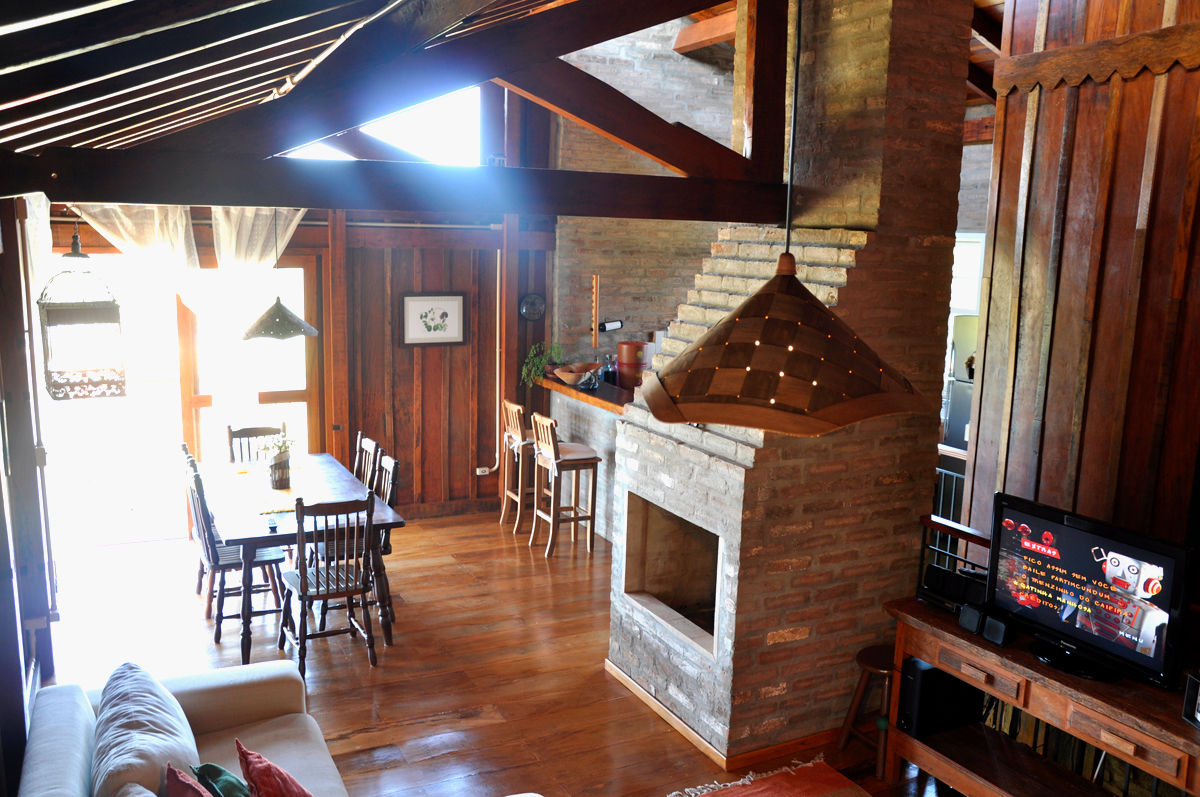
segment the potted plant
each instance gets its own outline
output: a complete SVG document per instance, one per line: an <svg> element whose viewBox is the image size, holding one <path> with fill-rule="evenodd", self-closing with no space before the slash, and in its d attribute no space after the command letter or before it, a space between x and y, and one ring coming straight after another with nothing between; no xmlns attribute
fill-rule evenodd
<svg viewBox="0 0 1200 797"><path fill-rule="evenodd" d="M520 380L523 385L533 386L538 378L548 375L547 366L564 362L564 352L560 343L552 342L548 346L542 342L537 342L530 347L520 371Z"/></svg>
<svg viewBox="0 0 1200 797"><path fill-rule="evenodd" d="M269 469L272 489L288 489L290 485L290 440L282 434L273 445L274 451L270 460Z"/></svg>

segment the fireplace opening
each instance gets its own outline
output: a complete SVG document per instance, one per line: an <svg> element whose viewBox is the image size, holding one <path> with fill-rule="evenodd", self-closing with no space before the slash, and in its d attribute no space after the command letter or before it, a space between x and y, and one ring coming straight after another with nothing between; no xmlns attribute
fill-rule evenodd
<svg viewBox="0 0 1200 797"><path fill-rule="evenodd" d="M720 538L715 534L631 492L628 496L626 561L624 590L628 594L641 596L643 605L660 604L676 613L711 639L715 626ZM689 629L681 629L690 636Z"/></svg>

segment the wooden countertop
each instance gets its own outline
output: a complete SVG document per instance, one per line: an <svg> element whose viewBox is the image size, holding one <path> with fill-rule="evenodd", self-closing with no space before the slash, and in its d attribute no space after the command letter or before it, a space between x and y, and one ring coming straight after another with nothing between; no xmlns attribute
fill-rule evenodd
<svg viewBox="0 0 1200 797"><path fill-rule="evenodd" d="M606 411L619 415L624 415L624 406L632 401L634 394L633 390L621 388L612 384L602 382L593 390L582 390L564 383L556 378L542 378L537 380L537 384L550 390Z"/></svg>

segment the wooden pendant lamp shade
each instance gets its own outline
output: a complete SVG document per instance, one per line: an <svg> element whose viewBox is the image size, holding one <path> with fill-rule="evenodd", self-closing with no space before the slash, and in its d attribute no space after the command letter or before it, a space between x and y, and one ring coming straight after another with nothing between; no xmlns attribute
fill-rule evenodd
<svg viewBox="0 0 1200 797"><path fill-rule="evenodd" d="M738 425L800 436L816 436L869 418L901 413L930 411L930 405L900 373L886 363L797 279L794 255L786 251L780 256L775 277L656 374L645 374L641 391L653 415L661 421Z"/></svg>

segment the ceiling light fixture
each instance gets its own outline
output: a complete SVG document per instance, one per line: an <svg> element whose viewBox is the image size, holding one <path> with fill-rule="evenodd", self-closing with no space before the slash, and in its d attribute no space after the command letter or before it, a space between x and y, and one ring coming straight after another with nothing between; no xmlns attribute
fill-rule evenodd
<svg viewBox="0 0 1200 797"><path fill-rule="evenodd" d="M77 220L74 224L74 229L69 252L63 254L63 258L87 258L90 256L82 251L80 234L79 233L79 224Z"/></svg>
<svg viewBox="0 0 1200 797"><path fill-rule="evenodd" d="M658 373L646 372L641 393L654 417L663 422L738 425L799 436L817 436L869 418L901 413L930 411L930 406L903 375L882 361L876 353L798 280L795 258L791 253L792 197L798 105L800 27L798 18L793 65L792 109L785 214L785 251L779 256L776 275L746 301L678 355Z"/></svg>
<svg viewBox="0 0 1200 797"><path fill-rule="evenodd" d="M243 339L248 340L256 338L288 339L298 335L317 336L319 331L281 303L281 298L277 296L275 303L246 330ZM277 230L277 211L273 216L275 240L275 259L277 264L279 258Z"/></svg>

